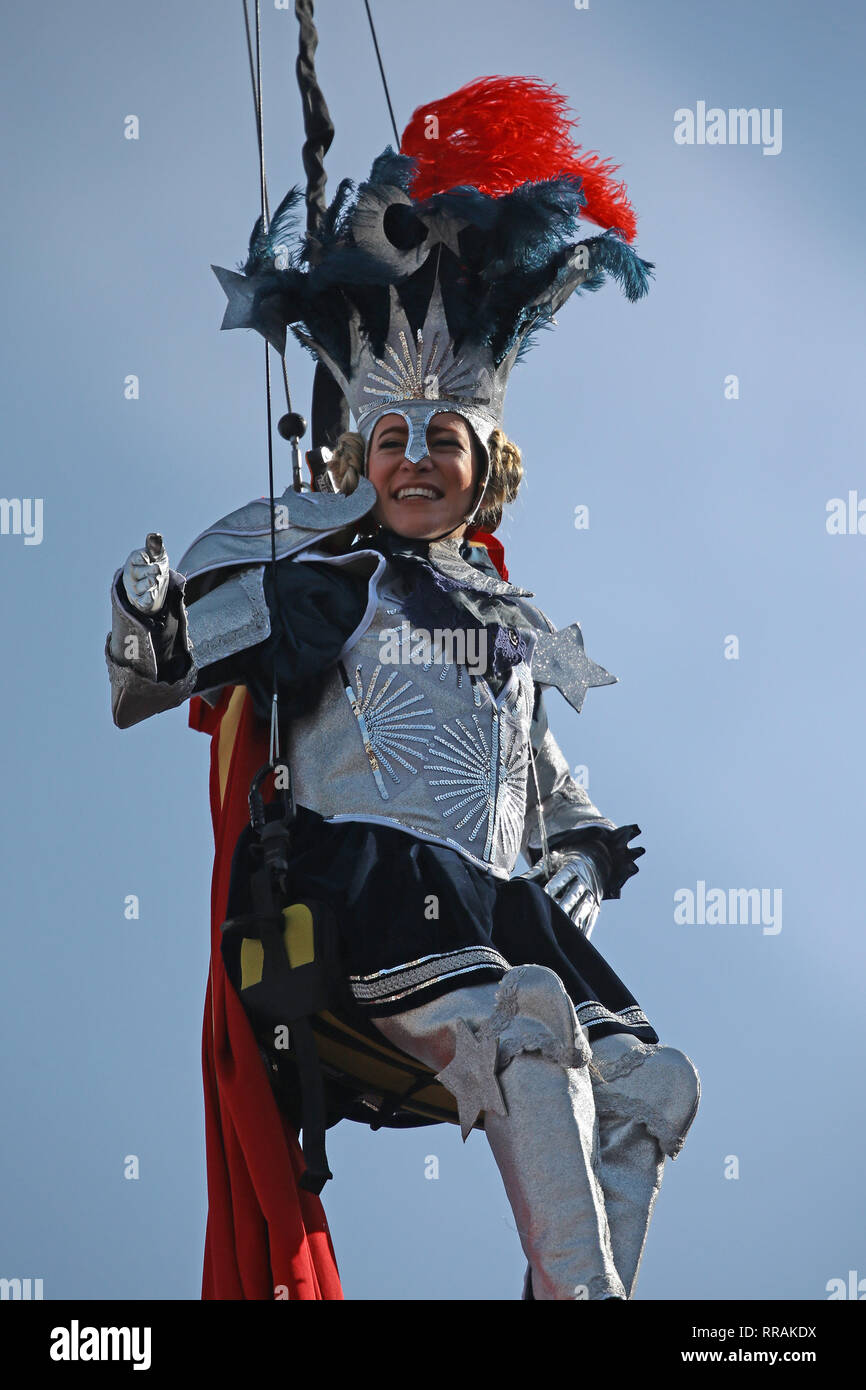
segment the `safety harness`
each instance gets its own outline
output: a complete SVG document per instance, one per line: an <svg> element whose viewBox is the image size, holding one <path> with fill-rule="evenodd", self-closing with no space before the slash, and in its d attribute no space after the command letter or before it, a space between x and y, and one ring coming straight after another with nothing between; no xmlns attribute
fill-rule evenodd
<svg viewBox="0 0 866 1390"><path fill-rule="evenodd" d="M301 1130L306 1171L300 1179L301 1186L318 1194L332 1175L327 1161L325 1130L345 1117L367 1124L373 1129L458 1121L456 1100L435 1078L433 1071L339 1016L346 999L335 915L329 904L309 897L294 901L288 891L292 828L297 815L288 762L271 760L254 777L249 793L250 823L245 845L237 847L250 884L251 912L228 917L221 927L221 951L228 977L239 996L259 1045L278 1105L293 1125ZM262 788L273 774L276 798L265 807Z"/></svg>

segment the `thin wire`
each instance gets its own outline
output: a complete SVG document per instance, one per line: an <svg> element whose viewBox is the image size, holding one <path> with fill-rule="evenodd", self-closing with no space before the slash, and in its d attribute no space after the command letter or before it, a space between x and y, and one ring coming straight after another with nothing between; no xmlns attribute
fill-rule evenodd
<svg viewBox="0 0 866 1390"><path fill-rule="evenodd" d="M261 201L263 212L263 231L267 231L270 222L269 203L265 173L263 143L263 123L261 69L261 43L260 10L257 2L256 43L257 61L254 61L249 19L246 0L244 0L244 15L249 65L253 95L260 169ZM290 390L284 354L282 360L282 373L288 412L292 412Z"/></svg>
<svg viewBox="0 0 866 1390"><path fill-rule="evenodd" d="M383 65L369 3L369 0L364 0L366 10L380 72L393 130L397 149L400 147L400 140Z"/></svg>
<svg viewBox="0 0 866 1390"><path fill-rule="evenodd" d="M263 232L268 230L270 219L265 173L263 141L263 118L261 68L261 39L260 2L256 0L256 60L254 61L247 0L243 0L243 5L248 55L253 96L260 169L260 190L263 224Z"/></svg>
<svg viewBox="0 0 866 1390"><path fill-rule="evenodd" d="M269 486L271 547L271 572L273 588L276 594L276 544L273 442L270 356L267 338L264 342L266 390ZM271 718L269 762L275 763L280 755L279 735L278 689L276 643L273 658L273 689Z"/></svg>
<svg viewBox="0 0 866 1390"><path fill-rule="evenodd" d="M243 0L243 6L249 64L252 83L259 157L261 212L263 234L267 234L270 223L264 154L261 43L261 11L260 0L256 0L256 52L254 61L247 0ZM271 550L271 576L276 594L276 544L271 375L268 340L264 341L270 516ZM276 645L275 643L272 666L273 688L269 745L269 761L274 764L280 755L277 665Z"/></svg>
<svg viewBox="0 0 866 1390"><path fill-rule="evenodd" d="M529 743L530 759L536 795L536 806L542 852L542 859L545 876L549 878L550 874L551 859L539 785L532 742L530 738Z"/></svg>
<svg viewBox="0 0 866 1390"><path fill-rule="evenodd" d="M292 408L290 390L285 356L284 353L281 357L283 379L287 405L287 411L292 414Z"/></svg>

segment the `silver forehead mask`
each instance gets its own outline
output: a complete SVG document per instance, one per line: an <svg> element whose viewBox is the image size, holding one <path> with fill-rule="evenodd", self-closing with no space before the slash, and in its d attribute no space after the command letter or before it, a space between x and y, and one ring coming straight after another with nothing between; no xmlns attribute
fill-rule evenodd
<svg viewBox="0 0 866 1390"><path fill-rule="evenodd" d="M427 431L430 422L436 414L455 413L466 419L474 437L480 444L487 463L475 495L475 503L471 512L460 522L471 522L479 510L491 473L489 438L498 424L488 413L475 407L449 401L434 401L417 399L392 402L366 415L359 427L365 445L364 462L364 476L369 476L368 463L371 439L378 421L389 414L399 415L407 424L408 436L403 456L410 462L418 463L428 454Z"/></svg>

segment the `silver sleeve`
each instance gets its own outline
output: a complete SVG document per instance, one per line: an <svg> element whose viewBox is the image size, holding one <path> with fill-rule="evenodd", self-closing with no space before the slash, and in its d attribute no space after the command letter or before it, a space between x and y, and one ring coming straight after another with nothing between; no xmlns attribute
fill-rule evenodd
<svg viewBox="0 0 866 1390"><path fill-rule="evenodd" d="M145 618L138 620L123 607L118 597L117 585L123 570L117 569L111 586L112 628L105 641L105 657L111 685L111 709L113 721L118 728L125 729L153 715L181 705L193 692L198 676L198 669L189 635L186 606L181 598L178 638L188 657L188 668L182 677L172 683L158 680L157 660L150 629ZM170 578L184 589L185 577L178 572L170 570Z"/></svg>

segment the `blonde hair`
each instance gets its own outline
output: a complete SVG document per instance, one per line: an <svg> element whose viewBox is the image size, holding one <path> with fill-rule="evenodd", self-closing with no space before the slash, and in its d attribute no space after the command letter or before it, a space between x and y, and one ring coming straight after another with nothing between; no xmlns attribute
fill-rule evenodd
<svg viewBox="0 0 866 1390"><path fill-rule="evenodd" d="M480 506L471 525L488 532L494 532L501 523L504 505L515 500L523 474L520 449L499 429L495 429L489 439L490 473ZM340 492L349 495L357 488L359 477L364 475L365 442L360 433L349 431L342 434L337 442L329 467ZM484 458L483 451L472 432L473 457L480 460L483 474Z"/></svg>

